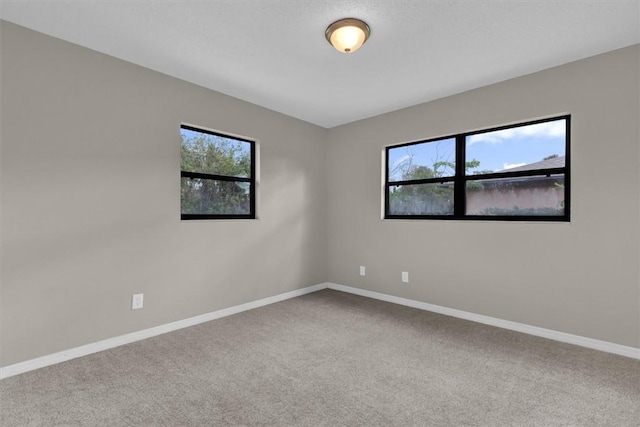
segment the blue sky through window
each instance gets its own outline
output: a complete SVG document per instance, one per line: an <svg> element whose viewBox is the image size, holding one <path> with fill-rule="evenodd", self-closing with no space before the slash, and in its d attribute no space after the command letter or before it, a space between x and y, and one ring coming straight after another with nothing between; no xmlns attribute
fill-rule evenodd
<svg viewBox="0 0 640 427"><path fill-rule="evenodd" d="M503 171L516 167L538 162L549 156L565 156L566 142L566 118L552 121L475 134L466 137L466 161L477 160L481 163L478 167L467 172L472 175L474 171ZM398 147L390 149L388 162L390 175L388 180L393 181L407 179L402 176L411 166L426 166L432 169L436 162L449 162L455 166L455 137L426 143ZM448 168L444 168L439 176L453 176L455 172Z"/></svg>
<svg viewBox="0 0 640 427"><path fill-rule="evenodd" d="M545 158L554 155L565 156L566 119L559 120L505 129L497 131L476 134L466 137L466 155L467 161L475 159L480 162L478 170L500 171L541 161Z"/></svg>

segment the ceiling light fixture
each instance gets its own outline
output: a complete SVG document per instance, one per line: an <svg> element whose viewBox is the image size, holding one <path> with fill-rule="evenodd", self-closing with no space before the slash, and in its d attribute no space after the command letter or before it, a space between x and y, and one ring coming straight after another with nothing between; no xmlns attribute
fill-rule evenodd
<svg viewBox="0 0 640 427"><path fill-rule="evenodd" d="M354 18L346 18L337 21L328 26L325 32L325 37L330 44L339 51L343 53L350 53L354 52L362 46L370 36L370 28L365 22Z"/></svg>

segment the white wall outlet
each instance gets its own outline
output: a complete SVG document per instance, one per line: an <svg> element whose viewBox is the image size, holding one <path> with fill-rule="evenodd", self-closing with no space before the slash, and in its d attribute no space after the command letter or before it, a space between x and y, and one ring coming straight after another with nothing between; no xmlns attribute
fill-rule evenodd
<svg viewBox="0 0 640 427"><path fill-rule="evenodd" d="M404 283L408 283L409 281L409 276L408 272L403 271L401 275L402 281Z"/></svg>
<svg viewBox="0 0 640 427"><path fill-rule="evenodd" d="M366 274L366 267L364 266L360 266L360 276L365 276Z"/></svg>
<svg viewBox="0 0 640 427"><path fill-rule="evenodd" d="M132 298L132 308L133 310L138 309L142 309L143 307L143 294L134 294Z"/></svg>

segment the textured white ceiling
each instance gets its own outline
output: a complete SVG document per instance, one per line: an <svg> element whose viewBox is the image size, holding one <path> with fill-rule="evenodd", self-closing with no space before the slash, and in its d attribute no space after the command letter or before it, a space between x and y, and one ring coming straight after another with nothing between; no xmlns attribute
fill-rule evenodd
<svg viewBox="0 0 640 427"><path fill-rule="evenodd" d="M203 86L327 128L424 102L640 42L640 1L546 1L542 0L462 1L427 1L217 0L57 1L1 0L0 18ZM355 17L367 21L372 31L370 39L358 52L348 55L338 53L324 39L324 30L332 22L343 17Z"/></svg>

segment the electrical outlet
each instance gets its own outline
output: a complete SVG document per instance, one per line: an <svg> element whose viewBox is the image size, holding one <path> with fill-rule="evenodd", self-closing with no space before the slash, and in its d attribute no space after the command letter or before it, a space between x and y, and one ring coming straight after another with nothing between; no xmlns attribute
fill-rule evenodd
<svg viewBox="0 0 640 427"><path fill-rule="evenodd" d="M142 309L143 307L143 294L134 294L132 298L132 308L133 310L138 309Z"/></svg>
<svg viewBox="0 0 640 427"><path fill-rule="evenodd" d="M409 276L408 272L404 272L404 270L401 275L402 281L404 283L408 283L409 281Z"/></svg>
<svg viewBox="0 0 640 427"><path fill-rule="evenodd" d="M366 274L366 267L364 266L360 266L360 276L365 276Z"/></svg>

